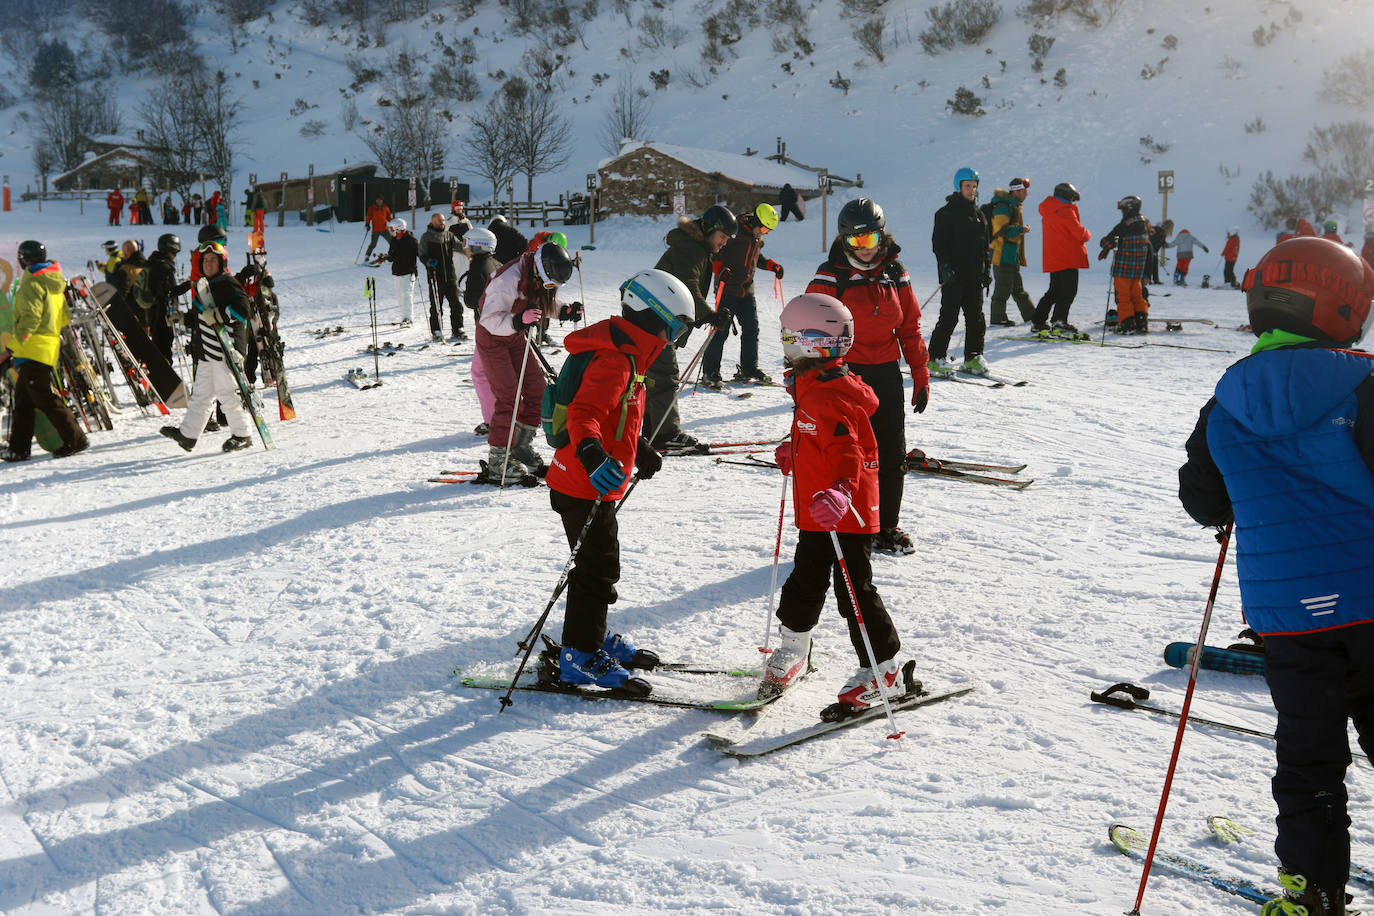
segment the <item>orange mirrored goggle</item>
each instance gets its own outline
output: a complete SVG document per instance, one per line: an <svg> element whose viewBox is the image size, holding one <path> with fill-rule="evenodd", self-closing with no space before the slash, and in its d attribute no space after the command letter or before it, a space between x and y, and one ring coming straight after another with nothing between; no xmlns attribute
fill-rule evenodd
<svg viewBox="0 0 1374 916"><path fill-rule="evenodd" d="M874 248L879 245L881 238L881 233L876 231L864 233L844 236L844 240L847 246L854 249L865 249Z"/></svg>

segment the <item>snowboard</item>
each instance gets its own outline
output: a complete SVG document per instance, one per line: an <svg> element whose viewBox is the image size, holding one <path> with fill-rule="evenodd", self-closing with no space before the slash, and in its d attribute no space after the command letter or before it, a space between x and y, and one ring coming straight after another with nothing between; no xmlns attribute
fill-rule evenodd
<svg viewBox="0 0 1374 916"><path fill-rule="evenodd" d="M187 396L184 384L175 371L152 342L135 313L115 287L108 283L101 282L93 285L91 291L98 303L104 307L111 322L120 333L133 356L143 367L149 381L157 391L163 402L168 408L184 408L187 404Z"/></svg>

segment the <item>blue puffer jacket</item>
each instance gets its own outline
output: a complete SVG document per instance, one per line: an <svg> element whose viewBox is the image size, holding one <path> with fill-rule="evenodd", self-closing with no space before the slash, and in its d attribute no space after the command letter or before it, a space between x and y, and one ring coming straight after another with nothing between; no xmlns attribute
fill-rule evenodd
<svg viewBox="0 0 1374 916"><path fill-rule="evenodd" d="M1356 445L1357 387L1370 375L1374 361L1365 356L1325 349L1283 348L1259 353L1234 365L1218 383L1206 431L1208 447L1225 480L1236 520L1240 588L1247 622L1260 634L1287 634L1329 629L1374 620L1374 477Z"/></svg>

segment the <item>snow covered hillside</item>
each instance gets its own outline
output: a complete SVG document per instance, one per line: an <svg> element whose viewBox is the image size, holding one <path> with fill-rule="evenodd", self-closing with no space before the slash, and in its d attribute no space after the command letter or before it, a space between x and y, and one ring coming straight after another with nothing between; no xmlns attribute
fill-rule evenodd
<svg viewBox="0 0 1374 916"><path fill-rule="evenodd" d="M969 696L901 715L901 741L870 724L748 763L725 758L702 739L711 729L776 734L810 723L854 666L833 601L817 630L817 673L758 719L526 693L499 715L496 692L459 687L451 672L503 668L548 599L568 551L546 492L427 483L437 470L475 467L486 446L470 432L480 416L469 378L470 346L424 345L422 330L382 329L405 350L382 361L383 387L359 392L342 380L347 369L372 366L355 231L267 230L299 419L272 425L280 448L223 456L213 435L188 457L130 408L78 458L4 466L0 474L4 575L0 636L0 913L783 913L1106 914L1129 908L1140 870L1105 842L1112 820L1149 830L1173 736L1172 722L1090 703L1088 693L1124 679L1150 687L1159 706L1178 708L1187 676L1161 662L1165 643L1195 638L1218 547L1181 512L1174 495L1183 442L1218 375L1250 345L1239 294L1157 287L1153 314L1212 318L1135 350L989 340L993 368L1031 384L998 390L936 381L928 411L907 421L908 444L941 457L1028 464L1023 492L911 476L902 521L919 546L911 558L875 557L875 578L921 676L931 685L975 684ZM678 457L635 491L620 515L624 576L611 624L671 659L758 666L781 487L775 472ZM1200 728L1185 740L1163 843L1273 884L1266 847L1228 853L1207 841L1204 816L1222 812L1262 828L1272 817L1269 743ZM789 423L785 393L762 387L746 400L709 392L682 395L684 429L710 441L780 438ZM664 223L617 221L598 227L598 249L583 253L589 318L611 313L619 281L657 259ZM68 205L25 206L0 218L0 237L40 237L72 272L95 254L106 230ZM1260 680L1204 672L1193 713L1269 731L1274 721ZM1246 904L1162 874L1147 893L1145 912L1241 913ZM817 259L812 222L769 235L767 252L787 266L786 297L801 292ZM1241 625L1233 567L1227 567L1211 639L1222 644ZM1102 312L1108 278L1098 264L1085 274L1074 318L1085 326ZM776 302L763 310L763 367L779 370ZM1353 812L1369 811L1372 787L1363 765L1350 778ZM1355 860L1374 861L1374 831L1356 813ZM913 280L923 301L936 279L917 259ZM745 695L753 684L731 678L712 689ZM789 522L782 545L785 576L795 538ZM345 334L318 340L311 330L340 324Z"/></svg>

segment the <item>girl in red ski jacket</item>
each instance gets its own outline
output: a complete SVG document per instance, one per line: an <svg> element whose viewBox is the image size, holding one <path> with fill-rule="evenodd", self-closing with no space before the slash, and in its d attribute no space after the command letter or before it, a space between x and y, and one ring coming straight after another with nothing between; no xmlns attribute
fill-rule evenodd
<svg viewBox="0 0 1374 916"><path fill-rule="evenodd" d="M805 671L810 649L810 633L819 620L832 579L840 613L845 618L860 667L839 692L839 702L860 708L880 701L876 679L881 672L886 688L895 686L900 639L871 577L871 554L879 523L878 445L868 418L878 408L878 398L870 387L842 362L853 338L854 322L847 307L827 294L805 294L789 302L781 314L785 356L792 367L787 376L796 401L790 437L775 452L781 472L792 475L796 525L799 529L794 569L783 586L777 613L782 644L771 655L760 694L782 691ZM869 657L857 622L848 587L839 568L830 532L835 532L876 658Z"/></svg>

